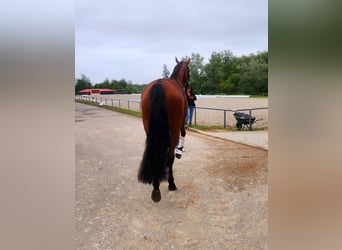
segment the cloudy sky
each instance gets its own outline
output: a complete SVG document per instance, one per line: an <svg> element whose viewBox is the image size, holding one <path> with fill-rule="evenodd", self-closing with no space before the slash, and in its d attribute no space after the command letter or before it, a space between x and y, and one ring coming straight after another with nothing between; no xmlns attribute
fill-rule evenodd
<svg viewBox="0 0 342 250"><path fill-rule="evenodd" d="M103 0L99 1L89 0L76 0L75 35L75 73L78 79L82 73L91 79L92 84L101 82L107 78L118 80L122 79L140 84L147 83L162 76L163 63L167 65L168 69L172 71L175 64L175 55L180 59L193 53L197 53L204 57L206 64L213 52L221 52L227 49L237 56L268 50L268 0L142 0Z"/></svg>

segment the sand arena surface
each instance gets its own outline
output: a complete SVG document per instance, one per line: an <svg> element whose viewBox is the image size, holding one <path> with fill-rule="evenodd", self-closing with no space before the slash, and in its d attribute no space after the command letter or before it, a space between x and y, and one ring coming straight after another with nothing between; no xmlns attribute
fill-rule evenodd
<svg viewBox="0 0 342 250"><path fill-rule="evenodd" d="M192 122L194 124L196 119L196 124L216 126L223 126L224 122L224 111L218 110L212 110L202 109L201 107L236 110L239 109L244 109L263 108L268 107L268 98L256 98L234 97L213 96L197 95L196 107L197 105L196 118L194 114ZM125 95L96 95L90 96L101 100L105 103L107 100L107 105L119 106L123 108L128 108L128 104L130 109L139 111L140 105L140 94L129 94ZM252 116L255 116L258 121L253 124L253 128L268 128L268 109L262 109L260 110L252 110ZM235 127L236 123L235 117L233 116L233 112L227 110L226 115L226 125ZM130 100L130 102L126 101L117 101L120 100ZM242 111L248 114L250 111ZM113 102L110 100L113 99Z"/></svg>

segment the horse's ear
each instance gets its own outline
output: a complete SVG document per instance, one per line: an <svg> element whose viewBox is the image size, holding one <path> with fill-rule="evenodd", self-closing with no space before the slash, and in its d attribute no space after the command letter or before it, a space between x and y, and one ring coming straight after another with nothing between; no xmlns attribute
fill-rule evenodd
<svg viewBox="0 0 342 250"><path fill-rule="evenodd" d="M190 62L190 58L187 58L189 59L185 62L187 66L188 65L189 65Z"/></svg>
<svg viewBox="0 0 342 250"><path fill-rule="evenodd" d="M176 56L175 58L177 65L179 62Z"/></svg>

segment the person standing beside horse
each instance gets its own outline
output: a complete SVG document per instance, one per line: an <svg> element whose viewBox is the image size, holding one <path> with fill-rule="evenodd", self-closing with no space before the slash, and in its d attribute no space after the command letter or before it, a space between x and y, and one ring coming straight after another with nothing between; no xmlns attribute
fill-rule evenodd
<svg viewBox="0 0 342 250"><path fill-rule="evenodd" d="M186 122L187 125L191 126L192 124L192 119L194 110L196 105L195 106L195 102L197 99L196 95L193 92L193 88L189 86L189 87L186 88L186 93L185 93L187 98L188 104L188 109L185 122Z"/></svg>

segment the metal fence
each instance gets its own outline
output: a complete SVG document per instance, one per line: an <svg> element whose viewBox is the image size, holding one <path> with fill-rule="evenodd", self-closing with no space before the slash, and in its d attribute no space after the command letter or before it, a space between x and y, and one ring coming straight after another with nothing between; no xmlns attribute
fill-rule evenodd
<svg viewBox="0 0 342 250"><path fill-rule="evenodd" d="M75 98L79 100L84 100L97 103L101 105L105 105L131 110L137 111L141 112L141 104L140 100L120 99L107 98L98 96L87 96L83 95L81 96L76 96Z"/></svg>
<svg viewBox="0 0 342 250"><path fill-rule="evenodd" d="M239 112L248 111L249 117L249 127L248 125L249 130L252 130L252 111L259 110L268 110L268 107L253 108L243 109L230 109L214 108L197 106L196 107L194 111L194 117L195 125L197 125L197 114L198 110L207 110L218 111L223 113L223 121L221 124L223 123L223 127L226 128L227 126L227 112L233 112L231 113ZM261 119L257 119L256 121L263 120ZM232 122L230 125L232 126Z"/></svg>
<svg viewBox="0 0 342 250"><path fill-rule="evenodd" d="M216 125L221 126L223 125L223 128L227 128L227 126L236 126L236 121L234 117L233 118L233 113L238 112L243 112L247 110L249 117L255 116L257 121L263 120L260 126L258 125L254 126L263 128L268 126L268 107L249 108L237 109L228 109L197 106L194 110L193 118L195 126L196 124L212 126ZM96 104L104 105L137 111L141 112L141 104L140 100L124 99L117 99L105 97L97 96L76 96L75 99L88 101L98 103ZM261 110L266 110L267 114L260 114L254 114ZM249 119L249 130L252 130L252 121L253 120ZM227 117L227 112L231 112L232 116ZM215 112L215 114L213 115L205 111Z"/></svg>

